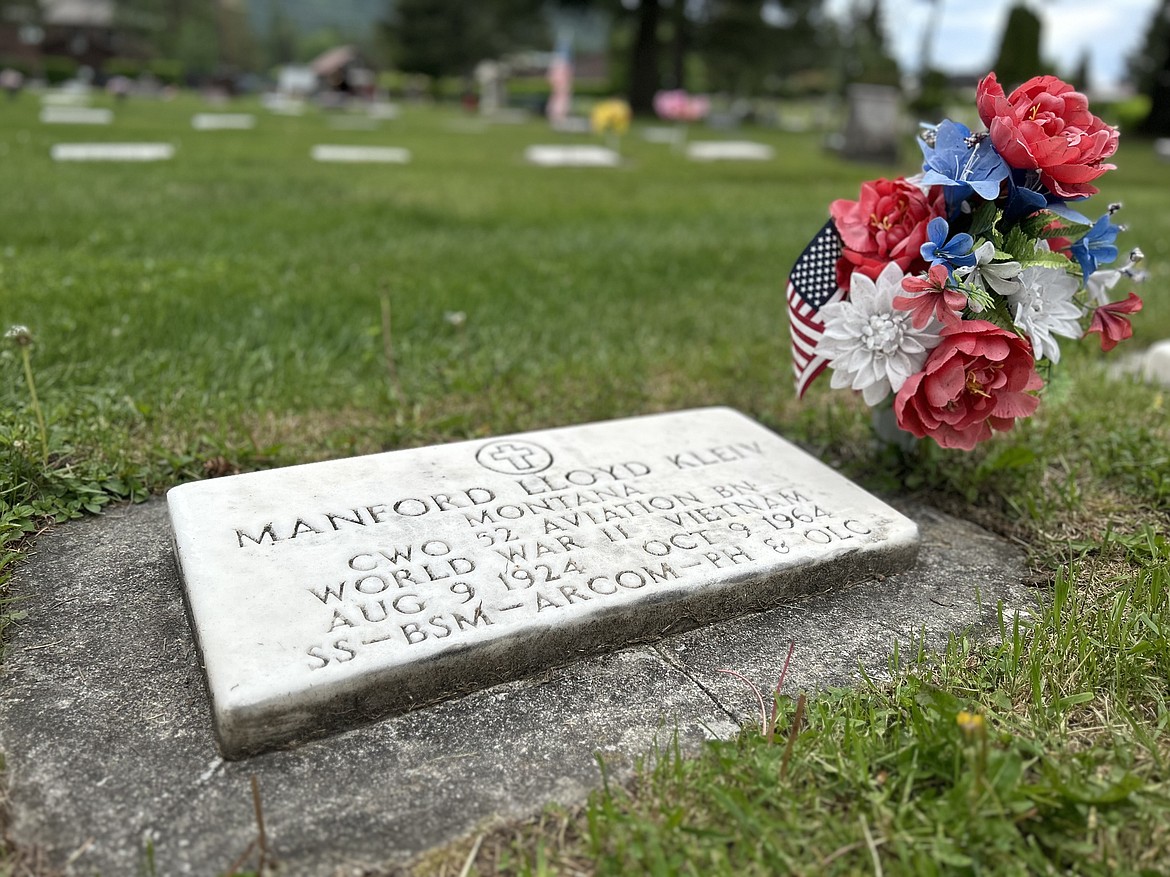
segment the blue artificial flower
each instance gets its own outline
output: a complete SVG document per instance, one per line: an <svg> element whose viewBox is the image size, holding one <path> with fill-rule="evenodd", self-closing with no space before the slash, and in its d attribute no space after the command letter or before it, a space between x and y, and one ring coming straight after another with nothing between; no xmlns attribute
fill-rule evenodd
<svg viewBox="0 0 1170 877"><path fill-rule="evenodd" d="M1004 208L1003 215L1004 222L1009 226L1015 224L1040 210L1049 209L1059 214L1066 201L1054 194L1041 183L1038 172L1030 169L1014 169L1008 179L1007 202ZM1070 200L1084 200L1079 198Z"/></svg>
<svg viewBox="0 0 1170 877"><path fill-rule="evenodd" d="M1081 266L1083 279L1087 279L1102 264L1108 264L1116 260L1118 253L1116 241L1120 228L1110 222L1111 213L1106 213L1099 218L1081 238L1070 246L1069 251Z"/></svg>
<svg viewBox="0 0 1170 877"><path fill-rule="evenodd" d="M1010 169L986 136L974 136L964 124L944 119L940 124L927 131L925 136L918 139L924 158L922 184L959 188L963 194L954 193L957 199L973 192L988 201L993 201L999 197L1002 182L1009 177ZM948 201L953 193L947 192Z"/></svg>
<svg viewBox="0 0 1170 877"><path fill-rule="evenodd" d="M947 220L941 217L936 217L929 222L927 229L929 240L920 247L922 258L930 262L932 266L942 264L946 266L949 274L953 274L955 268L975 266L978 258L974 252L974 241L971 235L966 233L956 234L948 240L949 226Z"/></svg>

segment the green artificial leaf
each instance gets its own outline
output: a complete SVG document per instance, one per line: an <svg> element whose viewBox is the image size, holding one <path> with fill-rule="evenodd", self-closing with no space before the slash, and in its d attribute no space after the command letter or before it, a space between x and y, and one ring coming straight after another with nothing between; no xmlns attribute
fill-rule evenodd
<svg viewBox="0 0 1170 877"><path fill-rule="evenodd" d="M972 215L971 226L968 231L976 240L983 238L990 240L999 236L995 228L1002 215L993 202L984 202Z"/></svg>
<svg viewBox="0 0 1170 877"><path fill-rule="evenodd" d="M1069 259L1062 254L1042 249L1034 249L1030 256L1026 257L1021 256L1018 260L1023 268L1037 266L1050 267L1062 270L1069 270L1075 268Z"/></svg>

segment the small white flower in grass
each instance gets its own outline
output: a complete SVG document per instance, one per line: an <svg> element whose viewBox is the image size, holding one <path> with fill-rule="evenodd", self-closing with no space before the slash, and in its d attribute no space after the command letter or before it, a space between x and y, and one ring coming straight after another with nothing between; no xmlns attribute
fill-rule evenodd
<svg viewBox="0 0 1170 877"><path fill-rule="evenodd" d="M903 271L892 261L883 270L875 282L859 272L852 273L849 300L828 304L818 311L826 327L816 349L817 354L826 358L833 371L831 386L836 389L849 388L861 391L866 404L874 406L892 392L897 392L911 375L921 371L929 351L940 343L941 322L933 318L920 330L913 327L911 312L893 307L893 298L902 294Z"/></svg>
<svg viewBox="0 0 1170 877"><path fill-rule="evenodd" d="M1060 350L1054 334L1078 340L1084 334L1079 321L1082 315L1081 308L1072 300L1080 285L1077 278L1060 269L1041 266L1025 268L1020 274L1021 292L1007 297L1015 322L1030 338L1036 360L1047 357L1053 363L1059 362Z"/></svg>
<svg viewBox="0 0 1170 877"><path fill-rule="evenodd" d="M31 345L33 340L31 332L27 326L21 325L13 325L5 332L4 337L9 340L18 347L27 347Z"/></svg>

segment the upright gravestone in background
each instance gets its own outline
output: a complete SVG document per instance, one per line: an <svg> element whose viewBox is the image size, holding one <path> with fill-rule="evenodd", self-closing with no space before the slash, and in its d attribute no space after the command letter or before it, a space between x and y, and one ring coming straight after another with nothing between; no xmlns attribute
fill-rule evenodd
<svg viewBox="0 0 1170 877"><path fill-rule="evenodd" d="M864 84L852 84L847 90L847 118L842 140L842 155L849 160L894 163L898 161L900 139L903 135L904 124L900 92L895 87Z"/></svg>
<svg viewBox="0 0 1170 877"><path fill-rule="evenodd" d="M187 602L205 668L220 748L227 757L238 757L317 736L601 651L641 642L772 605L788 597L906 569L918 552L915 524L764 427L729 409L707 409L637 418L319 463L183 485L170 490L168 502Z"/></svg>

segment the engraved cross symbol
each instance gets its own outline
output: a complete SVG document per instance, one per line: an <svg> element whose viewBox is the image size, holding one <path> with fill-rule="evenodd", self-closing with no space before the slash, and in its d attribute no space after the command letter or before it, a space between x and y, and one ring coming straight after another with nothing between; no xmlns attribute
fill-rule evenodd
<svg viewBox="0 0 1170 877"><path fill-rule="evenodd" d="M522 472L534 469L536 465L529 459L538 453L534 448L508 444L500 444L490 456L492 461L502 463L506 462L518 472Z"/></svg>

